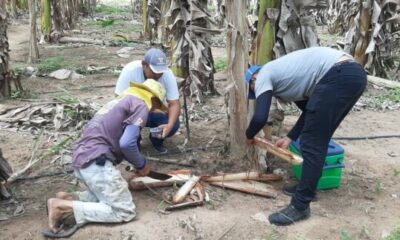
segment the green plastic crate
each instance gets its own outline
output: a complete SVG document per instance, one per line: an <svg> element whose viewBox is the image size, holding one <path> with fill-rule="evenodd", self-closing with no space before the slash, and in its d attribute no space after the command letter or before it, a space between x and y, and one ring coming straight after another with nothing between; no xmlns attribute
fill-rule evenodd
<svg viewBox="0 0 400 240"><path fill-rule="evenodd" d="M342 168L344 168L344 153L340 154L328 156L326 158L325 164L322 175L319 181L317 186L317 190L329 189L338 188L341 186ZM302 164L298 165L293 165L293 172L297 180L300 180L302 172ZM301 153L292 145L290 145L289 150L295 154L301 156Z"/></svg>

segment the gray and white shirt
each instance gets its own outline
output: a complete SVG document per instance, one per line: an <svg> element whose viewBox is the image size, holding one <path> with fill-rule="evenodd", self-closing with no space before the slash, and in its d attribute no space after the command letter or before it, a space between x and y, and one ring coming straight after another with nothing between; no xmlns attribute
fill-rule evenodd
<svg viewBox="0 0 400 240"><path fill-rule="evenodd" d="M272 90L274 96L286 102L293 101L299 101L304 100L310 97L316 85L327 72L328 72L341 56L348 55L347 53L326 47L313 47L295 51L268 63L262 67L257 76L257 79L255 87L255 93L256 97L267 91Z"/></svg>

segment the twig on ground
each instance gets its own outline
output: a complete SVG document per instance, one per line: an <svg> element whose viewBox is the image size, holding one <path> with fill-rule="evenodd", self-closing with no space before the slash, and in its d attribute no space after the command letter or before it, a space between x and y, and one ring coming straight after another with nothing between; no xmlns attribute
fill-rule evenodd
<svg viewBox="0 0 400 240"><path fill-rule="evenodd" d="M31 176L22 177L22 176L15 179L15 181L26 180L32 180L41 178L46 177L51 177L55 176L66 175L71 173L75 170L65 170L67 171L63 171L51 173L47 173L39 175Z"/></svg>
<svg viewBox="0 0 400 240"><path fill-rule="evenodd" d="M8 180L7 183L8 184L14 181L20 176L22 175L28 170L35 164L44 158L44 156L37 158L35 158L37 151L40 145L39 143L43 134L43 130L41 130L37 139L34 143L34 146L32 152L31 157L28 163L24 168L19 171L13 173Z"/></svg>
<svg viewBox="0 0 400 240"><path fill-rule="evenodd" d="M237 223L236 221L233 225L226 230L217 238L216 239L216 240L220 240L221 239L228 233L232 230Z"/></svg>
<svg viewBox="0 0 400 240"><path fill-rule="evenodd" d="M171 204L172 206L173 203L167 199L163 198L165 197L161 195L154 190L150 187L145 184L143 185L155 195L159 197L161 197L161 199L169 204Z"/></svg>

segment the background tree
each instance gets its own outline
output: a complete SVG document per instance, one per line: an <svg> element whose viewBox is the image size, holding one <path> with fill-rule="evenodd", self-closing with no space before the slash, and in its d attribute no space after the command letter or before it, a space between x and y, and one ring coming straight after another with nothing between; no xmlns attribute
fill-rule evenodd
<svg viewBox="0 0 400 240"><path fill-rule="evenodd" d="M154 41L153 38L157 36L156 32L161 18L161 9L160 11L161 3L163 1L155 0L143 0L142 4L143 8L142 21L143 19L143 35L144 39L152 41Z"/></svg>
<svg viewBox="0 0 400 240"><path fill-rule="evenodd" d="M16 4L18 9L20 9L24 11L28 9L28 0L16 0Z"/></svg>
<svg viewBox="0 0 400 240"><path fill-rule="evenodd" d="M173 36L171 40L171 48L173 49L172 58L173 71L178 76L185 79L183 84L185 89L184 94L189 95L194 95L198 102L203 102L203 94L215 94L213 82L214 78L214 64L211 49L211 45L209 41L210 34L218 33L220 32L214 29L211 19L211 15L208 13L206 0L199 1L189 0L180 0L178 1L171 1L171 5L168 12L164 15L171 18L171 26L166 30L171 32Z"/></svg>
<svg viewBox="0 0 400 240"><path fill-rule="evenodd" d="M6 159L2 156L2 152L0 148L0 200L7 199L11 197L11 195L6 188L3 183L4 182L6 182L8 178L12 175L13 172L11 167L8 163Z"/></svg>
<svg viewBox="0 0 400 240"><path fill-rule="evenodd" d="M398 55L400 51L400 37L398 33L400 30L399 18L400 10L400 2L392 0L387 1L369 0L365 1L359 0L332 0L327 15L329 16L328 29L331 34L337 34L344 35L344 42L338 42L339 47L343 48L347 52L354 56L357 61L370 73L381 77L393 79L399 79L400 75L400 67Z"/></svg>
<svg viewBox="0 0 400 240"><path fill-rule="evenodd" d="M9 10L9 12L12 18L17 18L18 14L17 13L17 7L16 2L18 1L14 0L8 0Z"/></svg>
<svg viewBox="0 0 400 240"><path fill-rule="evenodd" d="M247 28L245 14L246 4L246 0L240 0L236 1L226 1L226 13L228 26L227 45L227 52L229 65L227 73L228 79L230 83L228 105L228 116L230 140L230 151L237 156L243 155L246 148L246 141L244 133L247 125L247 110L246 89L244 81L244 74L247 68L248 51L247 34Z"/></svg>
<svg viewBox="0 0 400 240"><path fill-rule="evenodd" d="M5 2L1 0L0 5L0 99L10 96L11 90L10 84L12 75L9 64L10 59L9 52L10 52L9 47L7 32L7 14L5 10Z"/></svg>
<svg viewBox="0 0 400 240"><path fill-rule="evenodd" d="M51 0L41 0L41 34L42 34L41 38L41 42L47 41L51 41L50 36L52 29L51 7Z"/></svg>
<svg viewBox="0 0 400 240"><path fill-rule="evenodd" d="M37 43L37 32L36 19L35 0L29 0L29 6L30 26L30 32L29 51L29 55L28 62L30 63L36 63L39 57L39 53Z"/></svg>

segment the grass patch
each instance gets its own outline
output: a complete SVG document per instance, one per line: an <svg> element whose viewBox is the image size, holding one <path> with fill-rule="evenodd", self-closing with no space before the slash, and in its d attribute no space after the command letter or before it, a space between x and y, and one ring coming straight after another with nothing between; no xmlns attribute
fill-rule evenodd
<svg viewBox="0 0 400 240"><path fill-rule="evenodd" d="M14 72L15 73L18 75L22 75L24 71L24 68L26 68L22 65L16 64L12 64L12 69Z"/></svg>
<svg viewBox="0 0 400 240"><path fill-rule="evenodd" d="M398 226L391 232L389 236L385 237L384 240L399 240L400 238L400 225Z"/></svg>
<svg viewBox="0 0 400 240"><path fill-rule="evenodd" d="M379 193L382 192L382 185L380 181L377 181L375 185L374 190L375 193Z"/></svg>
<svg viewBox="0 0 400 240"><path fill-rule="evenodd" d="M400 88L396 88L388 90L384 92L383 93L383 94L376 97L377 101L378 102L382 104L385 101L390 101L396 103L400 103Z"/></svg>
<svg viewBox="0 0 400 240"><path fill-rule="evenodd" d="M103 28L108 27L113 25L115 20L111 19L113 20L101 20L101 27Z"/></svg>
<svg viewBox="0 0 400 240"><path fill-rule="evenodd" d="M72 70L75 69L75 65L72 63L65 60L64 57L60 56L55 56L57 57L53 57L46 59L42 60L37 66L39 73L47 73L52 72L59 69L68 69Z"/></svg>
<svg viewBox="0 0 400 240"><path fill-rule="evenodd" d="M124 12L129 12L124 8L112 6L102 5L100 5L96 7L95 11L96 13L100 13L108 15L116 14Z"/></svg>
<svg viewBox="0 0 400 240"><path fill-rule="evenodd" d="M380 94L376 96L374 96L368 100L368 97L366 100L367 105L368 105L373 108L385 108L385 106L389 106L394 105L400 103L400 88L395 88L393 89L385 90Z"/></svg>
<svg viewBox="0 0 400 240"><path fill-rule="evenodd" d="M350 238L349 234L346 230L342 230L341 235L341 239L344 240L350 240Z"/></svg>
<svg viewBox="0 0 400 240"><path fill-rule="evenodd" d="M274 226L267 234L263 239L264 240L277 240L281 239L280 235L276 228Z"/></svg>
<svg viewBox="0 0 400 240"><path fill-rule="evenodd" d="M214 64L214 65L216 72L226 71L225 70L227 69L228 65L228 60L225 58L217 58Z"/></svg>

